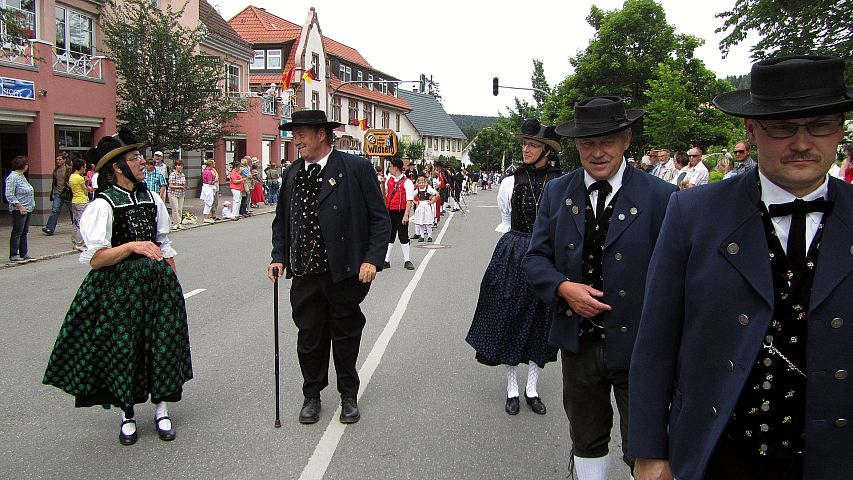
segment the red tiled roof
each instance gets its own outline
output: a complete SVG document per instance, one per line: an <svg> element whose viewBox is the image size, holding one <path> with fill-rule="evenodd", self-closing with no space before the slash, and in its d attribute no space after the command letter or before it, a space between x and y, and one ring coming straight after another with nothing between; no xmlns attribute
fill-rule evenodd
<svg viewBox="0 0 853 480"><path fill-rule="evenodd" d="M324 36L324 48L327 54L333 55L348 61L367 68L374 69L364 57L355 49L334 40Z"/></svg>
<svg viewBox="0 0 853 480"><path fill-rule="evenodd" d="M236 32L206 0L200 0L199 5L199 18L209 30L219 36L224 40L238 46L244 50L250 51L252 46Z"/></svg>
<svg viewBox="0 0 853 480"><path fill-rule="evenodd" d="M300 36L302 27L270 13L263 9L249 5L228 21L229 25L246 41L253 44L266 43L283 43L290 40L295 40Z"/></svg>

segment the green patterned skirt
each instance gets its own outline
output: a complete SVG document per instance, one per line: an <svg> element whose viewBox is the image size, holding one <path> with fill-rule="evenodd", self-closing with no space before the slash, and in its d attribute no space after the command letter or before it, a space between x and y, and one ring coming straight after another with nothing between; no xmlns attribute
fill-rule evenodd
<svg viewBox="0 0 853 480"><path fill-rule="evenodd" d="M43 383L54 386L76 397L76 406L112 405L126 409L151 397L152 401L177 401L181 398L182 385L193 377L185 300L176 276L166 262L142 258L123 261L113 266L90 271L81 285L66 315L47 366Z"/></svg>

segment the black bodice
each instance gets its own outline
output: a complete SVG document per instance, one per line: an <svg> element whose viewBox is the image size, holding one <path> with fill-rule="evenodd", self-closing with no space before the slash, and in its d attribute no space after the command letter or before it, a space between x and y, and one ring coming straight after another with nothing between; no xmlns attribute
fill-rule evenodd
<svg viewBox="0 0 853 480"><path fill-rule="evenodd" d="M112 186L97 194L97 197L105 199L111 206L113 213L113 220L111 242L112 248L134 241L148 241L155 242L157 231L157 207L152 194L142 185L131 192L117 186Z"/></svg>
<svg viewBox="0 0 853 480"><path fill-rule="evenodd" d="M561 175L560 171L552 166L539 169L522 168L514 174L514 186L511 201L511 226L512 230L524 233L531 233L538 211L539 205L545 185L551 180Z"/></svg>

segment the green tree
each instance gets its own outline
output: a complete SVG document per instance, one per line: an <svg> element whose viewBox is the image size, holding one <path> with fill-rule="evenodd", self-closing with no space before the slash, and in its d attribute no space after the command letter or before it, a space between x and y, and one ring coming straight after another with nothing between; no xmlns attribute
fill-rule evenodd
<svg viewBox="0 0 853 480"><path fill-rule="evenodd" d="M683 150L692 145L690 135L695 128L696 118L693 112L688 106L696 103L692 95L688 92L687 83L682 72L675 70L669 65L665 63L659 63L655 78L650 80L648 88L644 93L650 99L646 106L647 111L644 120L644 132L651 145L664 146L677 150Z"/></svg>
<svg viewBox="0 0 853 480"><path fill-rule="evenodd" d="M398 154L401 158L408 158L413 161L422 160L424 155L425 147L423 143L419 141L415 141L413 142L404 140L400 142Z"/></svg>
<svg viewBox="0 0 853 480"><path fill-rule="evenodd" d="M730 52L731 47L741 43L751 31L760 34L760 40L751 49L752 58L758 60L777 55L809 54L820 54L848 58L853 54L853 30L850 25L851 13L851 5L849 0L736 0L731 10L718 13L716 17L723 19L723 25L715 31L727 34L719 43L719 47L724 57Z"/></svg>
<svg viewBox="0 0 853 480"><path fill-rule="evenodd" d="M501 127L497 126L495 127L482 129L473 141L473 145L469 151L469 157L471 161L480 165L482 169L489 170L497 170L501 168L503 160L505 169L511 162L511 156L513 151L520 151L518 141Z"/></svg>
<svg viewBox="0 0 853 480"><path fill-rule="evenodd" d="M235 101L223 95L221 85L224 79L224 65L218 58L197 54L198 46L205 32L202 27L186 28L177 23L184 11L162 10L149 0L124 0L120 3L109 2L101 19L101 27L110 56L116 60L117 80L117 117L151 146L166 148L202 149L229 132L228 123L235 115Z"/></svg>

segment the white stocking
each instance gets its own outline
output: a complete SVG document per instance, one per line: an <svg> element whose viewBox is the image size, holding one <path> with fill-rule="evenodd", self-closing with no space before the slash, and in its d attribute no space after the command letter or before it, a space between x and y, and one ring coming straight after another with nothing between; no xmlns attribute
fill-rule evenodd
<svg viewBox="0 0 853 480"><path fill-rule="evenodd" d="M385 259L385 262L390 262L391 257L394 245L394 243L389 243Z"/></svg>
<svg viewBox="0 0 853 480"><path fill-rule="evenodd" d="M538 397L537 387L539 375L540 370L537 364L532 361L530 361L528 369L528 375L526 387L526 393L527 397L532 398Z"/></svg>
<svg viewBox="0 0 853 480"><path fill-rule="evenodd" d="M168 416L167 404L164 400L156 405L155 412L155 420L164 416ZM158 423L158 428L167 431L171 429L171 422L168 418L159 422Z"/></svg>
<svg viewBox="0 0 853 480"><path fill-rule="evenodd" d="M517 366L507 366L507 398L519 397L517 379Z"/></svg>
<svg viewBox="0 0 853 480"><path fill-rule="evenodd" d="M578 480L608 480L610 467L611 465L609 455L605 455L604 457L594 458L584 458L575 456L574 459Z"/></svg>

